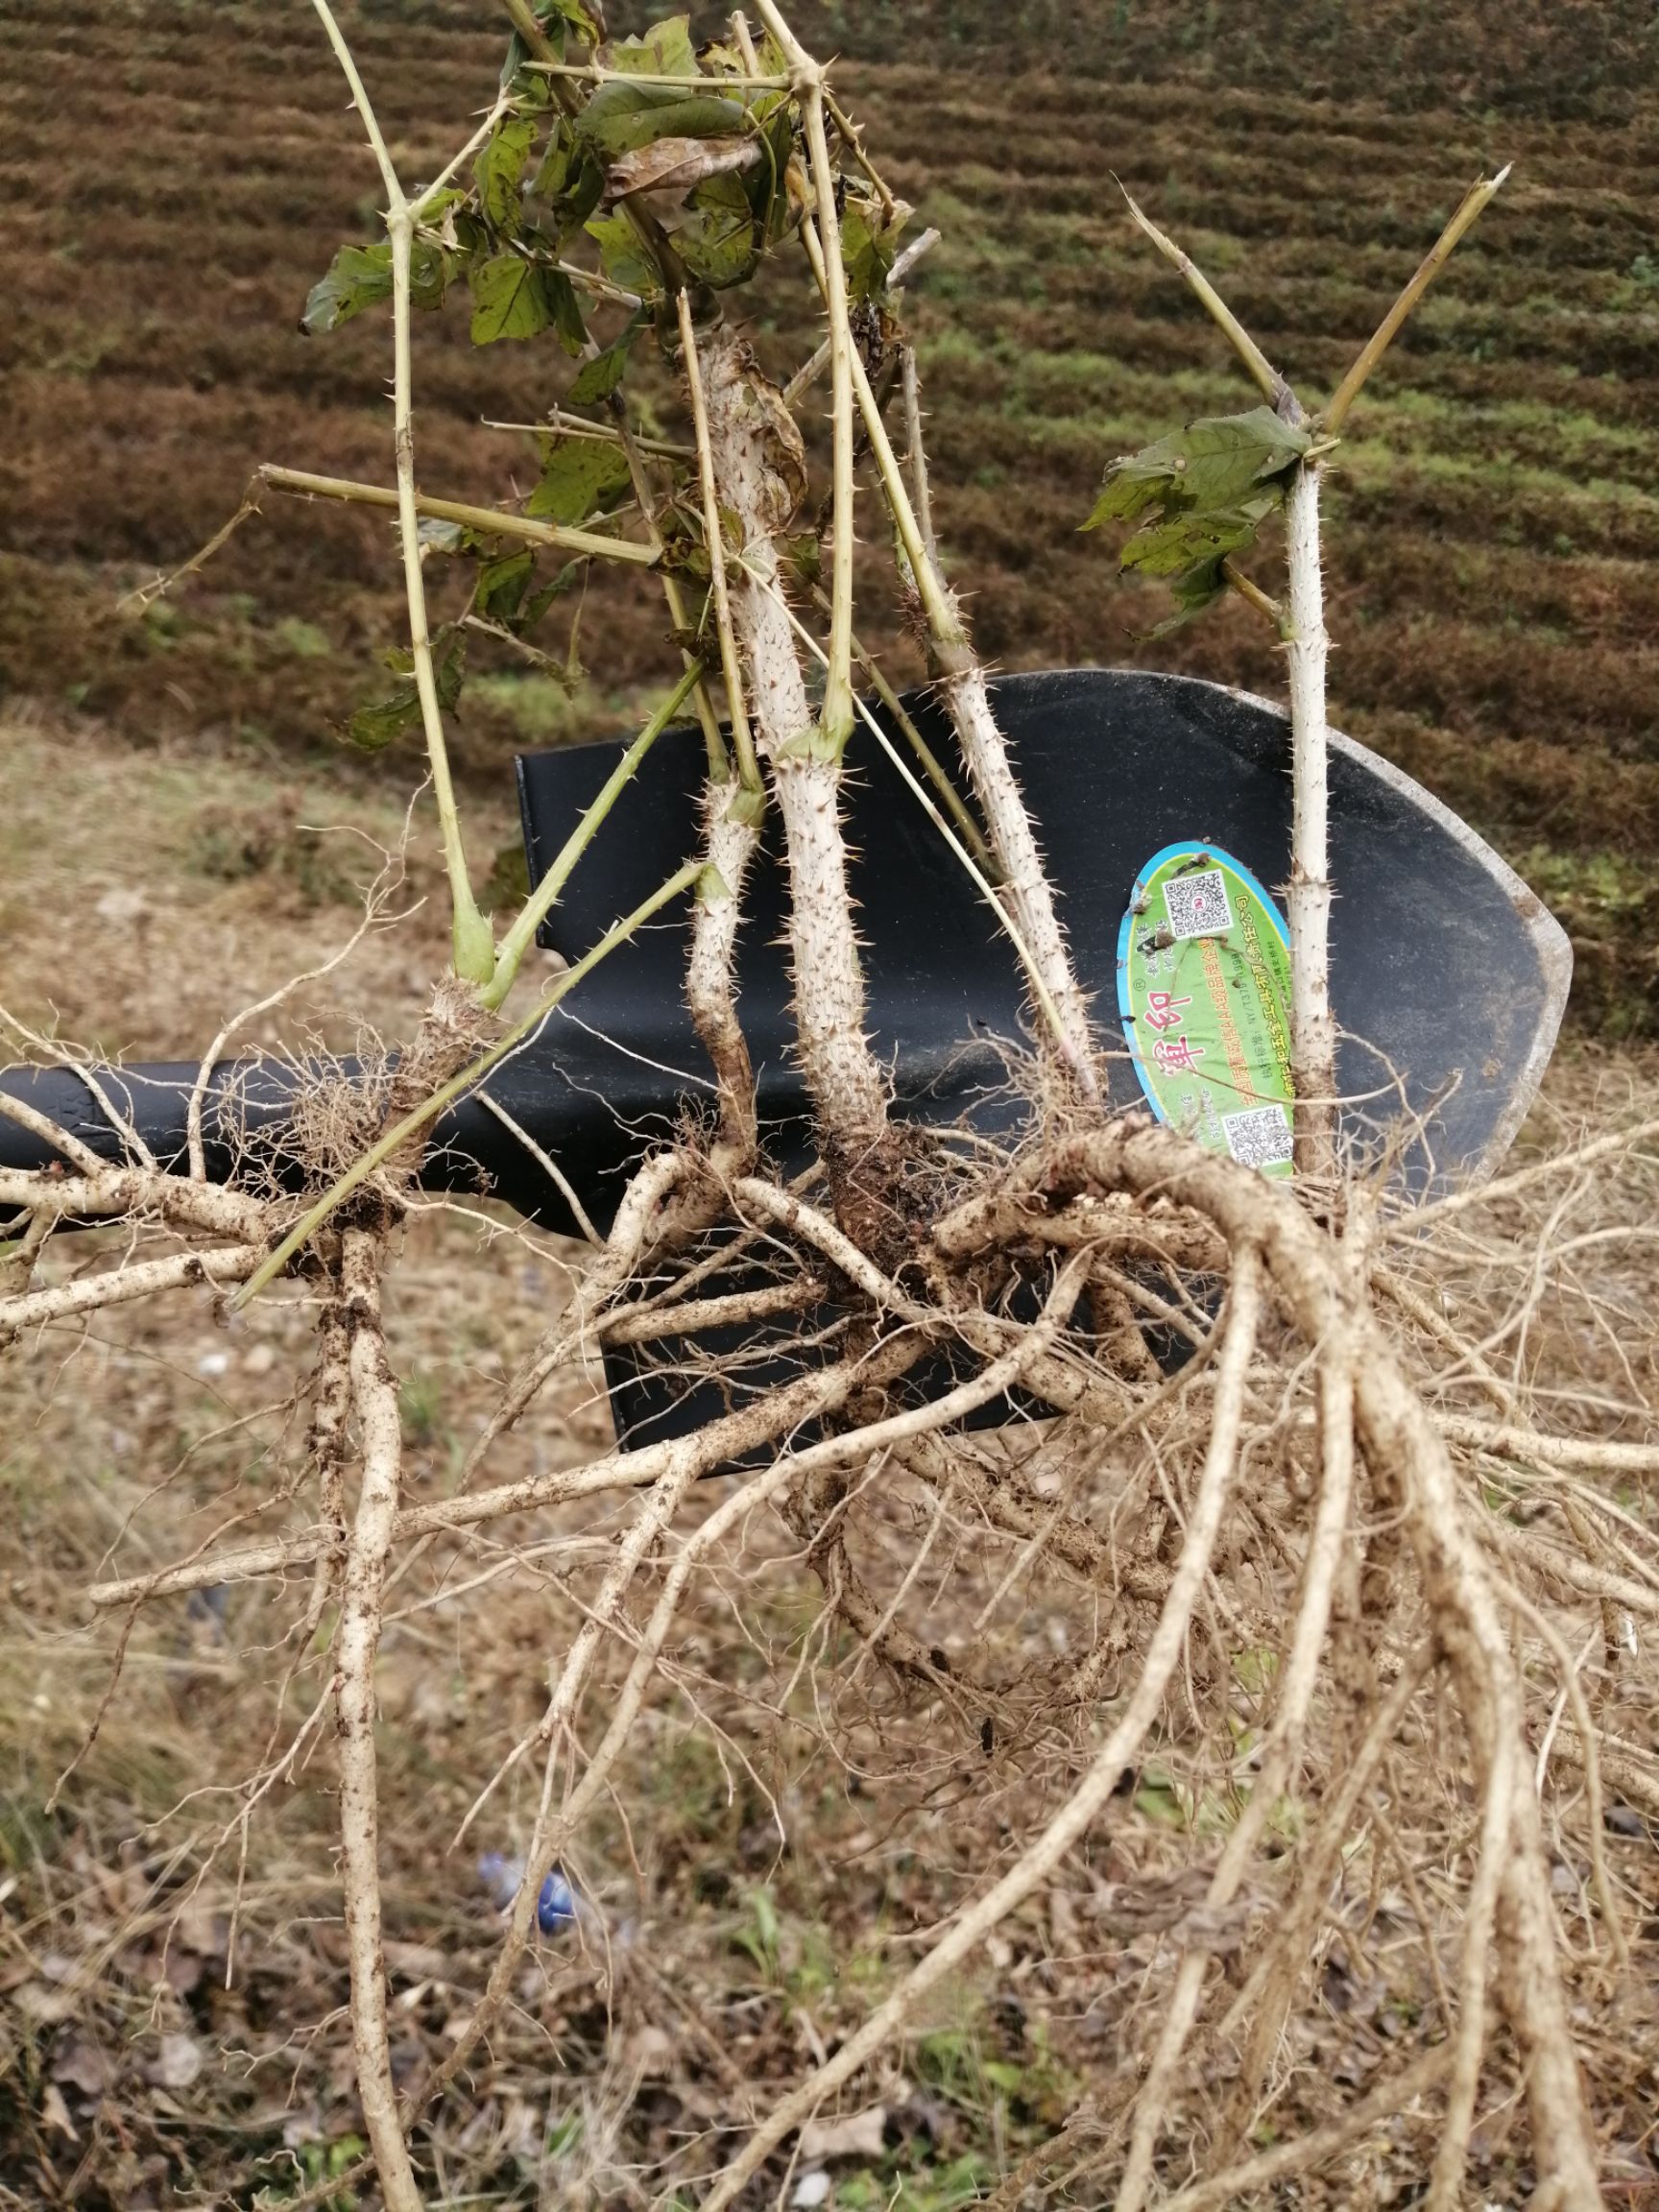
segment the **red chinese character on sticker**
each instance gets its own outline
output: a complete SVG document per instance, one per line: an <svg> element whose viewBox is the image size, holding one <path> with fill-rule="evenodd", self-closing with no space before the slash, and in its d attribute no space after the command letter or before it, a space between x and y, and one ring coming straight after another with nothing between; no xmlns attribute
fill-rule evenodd
<svg viewBox="0 0 1659 2212"><path fill-rule="evenodd" d="M1162 1070L1166 1073L1189 1072L1195 1071L1196 1062L1205 1055L1205 1047L1193 1046L1190 1039L1183 1037L1159 1041L1153 1047L1154 1056Z"/></svg>
<svg viewBox="0 0 1659 2212"><path fill-rule="evenodd" d="M1164 991L1150 991L1148 995L1145 1020L1149 1025L1161 1031L1178 1027L1181 1020L1180 1009L1190 1006L1190 998L1176 998L1171 993Z"/></svg>

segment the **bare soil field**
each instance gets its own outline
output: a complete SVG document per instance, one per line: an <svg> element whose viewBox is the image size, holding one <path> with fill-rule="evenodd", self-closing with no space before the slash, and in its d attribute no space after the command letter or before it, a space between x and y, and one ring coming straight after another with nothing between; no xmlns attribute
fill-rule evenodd
<svg viewBox="0 0 1659 2212"><path fill-rule="evenodd" d="M998 662L1171 665L1279 694L1283 669L1240 607L1153 642L1162 608L1079 532L1103 463L1182 418L1238 403L1221 341L1130 231L1115 179L1181 228L1272 352L1312 387L1342 366L1475 172L1514 157L1516 175L1369 394L1330 488L1334 717L1469 814L1563 916L1578 956L1572 1028L1512 1165L1659 1117L1659 188L1658 55L1639 9L1287 5L1270 16L1173 4L860 5L803 12L939 244L913 286L942 541ZM245 1034L263 1047L346 1049L410 1032L447 943L441 858L413 752L360 756L339 734L404 631L393 539L377 520L274 498L190 587L133 618L116 599L194 550L234 509L257 461L387 476L383 330L300 337L299 308L339 240L373 236L374 180L308 9L117 0L92 24L43 0L2 0L6 319L0 333L0 998L21 1019L110 1054L189 1056L232 1012L352 943L366 882L400 854L401 890L338 966ZM297 1575L163 1600L125 1632L84 1596L100 1577L299 1526L303 1411L289 1383L316 1322L301 1282L235 1322L201 1288L52 1332L0 1378L0 2203L117 2211L377 2202L337 2183L360 2157L328 1729L267 1770L315 1714L327 1626L295 1639ZM781 1518L719 1557L570 1868L577 1918L531 1946L502 2021L420 2135L436 2206L690 2205L741 2129L847 2036L1068 1790L1098 1722L1061 1694L1107 1639L1101 1588L1078 1563L987 1542L988 1515L899 1491L867 1503L869 1593L903 1617L951 1691L925 1696L826 1613L813 1561ZM1241 1986L1255 1932L1285 1906L1273 1851L1224 1924L1198 1910L1271 1706L1271 1653L1217 1631L1170 1702L1220 1693L1227 1741L1171 1725L1124 1783L1120 1815L1007 1923L743 2202L928 2212L1110 2202L1119 2109L1190 1943ZM378 1667L393 2074L404 2085L444 2060L479 2005L537 1792L521 1743L624 1516L610 1498L414 1554L397 1573ZM1432 1409L1474 1435L1503 1397L1565 1436L1650 1445L1659 1397L1650 1144L1473 1209L1401 1268L1400 1344L1479 1347L1440 1367ZM1550 1653L1515 1630L1539 1719L1531 1747L1610 2204L1659 2206L1659 1715L1649 1653L1621 1664L1625 1617L1565 1584L1558 1630L1610 1743L1594 1789ZM1455 1959L1430 1932L1477 1860L1478 1806L1456 1764L1413 1715L1334 1874L1322 1945L1243 2156L1351 2113L1418 2034L1448 2039ZM507 1376L566 1307L582 1252L471 1199L413 1208L386 1308L412 1502L448 1498ZM456 746L475 854L513 854L512 752L633 726L677 666L658 602L596 574L559 674L479 654ZM495 503L524 492L538 466L524 424L559 397L540 349L471 350L460 308L417 328L424 488ZM501 37L482 5L366 0L343 13L413 170L493 93ZM1421 2098L1346 2138L1317 2177L1231 2200L1274 2210L1412 2205L1433 2156L1439 2076ZM582 1466L612 1441L601 1375L570 1367L504 1442L495 1479ZM1465 1465L1503 1545L1571 1551L1573 1483L1470 1445ZM1509 2049L1481 2079L1466 2201L1508 2212L1536 2200ZM1224 1564L1245 1604L1290 1596L1295 1561L1267 1527ZM1221 2128L1228 2084L1198 2082L1159 2179L1175 2190ZM1601 1509L1651 1537L1652 1474L1596 1480ZM1324 1810L1313 1761L1270 1816L1286 1853ZM121 1234L96 1230L50 1253L46 1279L67 1281ZM785 360L810 325L805 294L758 340ZM873 618L870 641L914 675L920 653ZM1605 1942L1611 1898L1631 1957L1616 1975ZM590 1699L613 1695L628 1655L617 1640ZM1071 1503L1038 1454L1032 1499Z"/></svg>
<svg viewBox="0 0 1659 2212"><path fill-rule="evenodd" d="M1468 815L1562 913L1579 955L1573 1019L1605 1037L1649 1034L1659 1017L1659 753L1654 422L1659 417L1659 232L1652 38L1632 10L1377 7L1229 12L1137 3L1078 10L1070 33L1043 7L823 10L810 27L849 52L848 82L902 190L945 234L912 287L946 550L968 589L982 648L1006 663L1171 664L1278 694L1283 670L1241 606L1154 643L1154 596L1116 584L1100 542L1076 535L1102 466L1177 419L1232 404L1238 386L1223 342L1128 224L1115 178L1178 228L1275 358L1312 388L1340 371L1474 174L1513 159L1516 174L1378 379L1332 482L1329 554L1335 714ZM373 236L373 178L305 12L123 4L104 13L96 67L60 9L5 0L5 432L0 444L0 685L116 728L135 746L180 737L245 759L333 751L349 711L385 687L377 656L398 637L396 568L383 524L276 500L191 589L132 621L112 612L119 591L187 556L234 509L256 461L371 475L384 469L380 340L367 318L324 340L298 335L300 307L339 240ZM462 766L497 790L512 748L618 727L674 663L659 607L619 578L596 577L583 605L576 660L630 685L499 666L464 703ZM530 440L483 421L531 421L555 397L537 349L470 349L462 308L420 320L417 369L427 489L489 500L527 488L536 465ZM489 20L448 1L348 14L413 166L449 151L435 133L489 98L499 55ZM770 335L783 360L809 311L802 297Z"/></svg>

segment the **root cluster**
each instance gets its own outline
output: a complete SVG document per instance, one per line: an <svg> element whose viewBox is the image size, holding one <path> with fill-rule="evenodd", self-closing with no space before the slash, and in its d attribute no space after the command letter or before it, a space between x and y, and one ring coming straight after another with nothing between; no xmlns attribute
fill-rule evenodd
<svg viewBox="0 0 1659 2212"><path fill-rule="evenodd" d="M1473 1343L1445 1310L1459 1269L1488 1265L1511 1220L1503 1184L1412 1217L1356 1181L1330 1229L1286 1190L1136 1117L1031 1138L1012 1156L933 1146L928 1230L891 1272L816 1201L759 1171L727 1180L711 1219L708 1159L670 1151L649 1162L557 1331L506 1384L450 1495L409 1500L378 1287L392 1232L348 1227L324 1244L307 1454L287 1496L297 1526L95 1586L94 1603L117 1612L259 1579L290 1588L297 1627L327 1623L359 2080L386 2200L420 2202L410 2150L510 2003L547 1873L581 1860L586 1827L620 1786L659 1699L686 1695L685 1659L709 1590L765 1571L769 1527L818 1579L823 1604L778 1710L808 1704L845 1771L926 1791L979 1752L1004 1838L982 1879L862 2023L741 2133L706 2137L693 2163L711 2207L735 2202L896 2044L1009 1918L1050 1892L1078 1850L1137 1861L1135 1793L1152 1770L1183 1812L1189 1855L1118 1883L1107 1922L1151 1946L1162 1998L1124 2028L1135 2054L1117 2107L1087 2106L1022 2176L1026 2191L1095 2172L1131 2211L1172 2185L1181 2205L1214 2204L1322 2162L1391 2111L1436 2110L1431 2200L1455 2204L1479 2104L1511 2070L1526 2098L1531 2172L1551 2203L1599 2201L1573 2005L1619 1991L1629 1913L1601 1842L1608 1798L1659 1815L1659 1762L1605 1723L1659 1621L1659 1563L1648 1520L1622 1487L1659 1468L1659 1448L1628 1431L1649 1403L1639 1375L1622 1436L1572 1400L1535 1428L1526 1352L1576 1249L1619 1242L1606 1222L1534 1255L1517 1304ZM578 1633L553 1659L544 1711L479 1796L534 1775L523 1877L487 1988L445 2063L399 2095L391 2086L380 1937L373 1671L390 1589L423 1556L440 1582L462 1582L476 1546L527 1554L547 1513L607 1514ZM7 1178L7 1204L122 1220L131 1243L113 1262L11 1291L0 1323L12 1337L74 1326L115 1301L248 1275L295 1201L251 1200L156 1170L74 1160L62 1173ZM1252 2149L1286 2085L1312 1975L1364 1973L1382 1894L1419 1955L1426 1996L1412 2032L1343 2119L1266 2152ZM686 1434L622 1444L583 1466L489 1482L486 1467L553 1378L610 1343L655 1366L666 1393L724 1378L726 1408ZM699 1340L738 1324L764 1335L755 1370ZM313 1720L247 1785L251 1806L311 1743ZM1067 1630L1045 1654L1005 1632L1030 1609ZM1591 1197L1595 1148L1551 1168L1554 1188ZM1359 1918L1343 1869L1365 1845L1373 1898ZM1619 1139L1620 1162L1640 1162L1651 1124ZM974 1625L939 1642L941 1613Z"/></svg>

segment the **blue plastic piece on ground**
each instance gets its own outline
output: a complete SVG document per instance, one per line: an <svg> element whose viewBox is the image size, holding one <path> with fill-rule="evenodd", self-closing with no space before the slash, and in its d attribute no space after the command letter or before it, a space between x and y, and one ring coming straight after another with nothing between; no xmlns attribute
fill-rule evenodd
<svg viewBox="0 0 1659 2212"><path fill-rule="evenodd" d="M574 1923L577 1913L576 1900L573 1891L562 1873L555 1869L548 1875L540 1891L537 1913L539 1927L543 1935L552 1936L563 1932Z"/></svg>

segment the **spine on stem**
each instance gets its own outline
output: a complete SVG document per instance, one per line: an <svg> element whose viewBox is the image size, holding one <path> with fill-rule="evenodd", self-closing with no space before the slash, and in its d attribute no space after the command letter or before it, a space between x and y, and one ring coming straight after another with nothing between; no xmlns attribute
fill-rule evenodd
<svg viewBox="0 0 1659 2212"><path fill-rule="evenodd" d="M719 1166L728 1174L748 1173L757 1151L757 1126L752 1064L736 1012L734 958L745 879L758 842L757 826L732 813L730 785L710 781L706 787L704 803L706 873L693 913L685 994L693 1023L716 1074L720 1108Z"/></svg>
<svg viewBox="0 0 1659 2212"><path fill-rule="evenodd" d="M1032 980L1045 1018L1040 1027L1080 1095L1092 1105L1100 1101L1086 996L1076 977L1029 811L989 699L985 677L954 593L943 577L906 484L862 361L854 349L851 365L859 409L924 617L946 702L1003 881L997 891L1028 946L1035 971ZM912 372L912 459L920 487L926 480L920 442L920 400ZM810 241L806 250L821 279L827 276Z"/></svg>
<svg viewBox="0 0 1659 2212"><path fill-rule="evenodd" d="M984 670L961 631L957 668L942 677L945 699L1004 881L997 889L1022 933L1060 1025L1053 1041L1074 1084L1089 1102L1099 1103L1087 999L1075 974L1029 811L989 698Z"/></svg>
<svg viewBox="0 0 1659 2212"><path fill-rule="evenodd" d="M737 518L743 546L741 571L733 579L732 614L744 664L747 697L784 826L790 884L790 927L799 1046L805 1078L827 1138L831 1143L861 1144L886 1124L886 1085L865 1036L865 994L839 809L840 747L828 742L810 705L785 609L778 596L779 567L772 534L788 520L798 498L799 435L777 396L760 379L736 334L722 326L700 334L696 350L720 505Z"/></svg>
<svg viewBox="0 0 1659 2212"><path fill-rule="evenodd" d="M1293 748L1293 834L1287 902L1291 943L1292 1071L1295 1094L1294 1156L1297 1174L1323 1177L1333 1172L1335 1124L1335 1032L1329 989L1329 934L1332 899L1328 845L1328 749L1326 678L1329 641L1324 619L1319 530L1319 479L1317 466L1302 465L1294 471L1286 505L1290 631L1286 651Z"/></svg>

